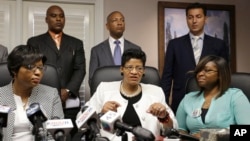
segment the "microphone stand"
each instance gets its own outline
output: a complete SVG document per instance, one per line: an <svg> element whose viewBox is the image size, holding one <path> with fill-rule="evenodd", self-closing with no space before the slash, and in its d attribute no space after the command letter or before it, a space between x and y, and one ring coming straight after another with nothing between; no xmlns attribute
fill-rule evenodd
<svg viewBox="0 0 250 141"><path fill-rule="evenodd" d="M124 131L126 130L117 129L116 135L119 136L121 136L121 141L128 141L128 136L126 132Z"/></svg>
<svg viewBox="0 0 250 141"><path fill-rule="evenodd" d="M41 120L37 119L36 115L35 117L34 117L36 122L34 126L35 126L34 131L33 129L33 134L35 134L35 141L46 141L46 134L43 128L43 126Z"/></svg>
<svg viewBox="0 0 250 141"><path fill-rule="evenodd" d="M64 132L59 130L60 131L58 131L54 134L55 138L54 136L55 141L64 141L66 137L64 136Z"/></svg>
<svg viewBox="0 0 250 141"><path fill-rule="evenodd" d="M2 131L3 133L2 129L3 131L3 127L7 127L3 125L3 120L4 122L3 118L0 118L0 141L3 141L3 134Z"/></svg>
<svg viewBox="0 0 250 141"><path fill-rule="evenodd" d="M89 128L88 130L83 132L83 135L81 135L81 139L79 140L84 141L111 141L109 139L105 137L101 137L100 134L93 135L95 134L91 133L90 132Z"/></svg>
<svg viewBox="0 0 250 141"><path fill-rule="evenodd" d="M0 141L4 141L3 140L2 127L1 125L0 130Z"/></svg>

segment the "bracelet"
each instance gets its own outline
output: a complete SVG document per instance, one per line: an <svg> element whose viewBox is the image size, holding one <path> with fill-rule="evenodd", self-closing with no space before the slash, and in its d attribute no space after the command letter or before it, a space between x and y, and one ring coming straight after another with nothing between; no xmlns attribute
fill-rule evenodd
<svg viewBox="0 0 250 141"><path fill-rule="evenodd" d="M164 123L168 123L169 121L169 117L170 119L168 111L166 115L164 118L160 118L158 117L159 122Z"/></svg>

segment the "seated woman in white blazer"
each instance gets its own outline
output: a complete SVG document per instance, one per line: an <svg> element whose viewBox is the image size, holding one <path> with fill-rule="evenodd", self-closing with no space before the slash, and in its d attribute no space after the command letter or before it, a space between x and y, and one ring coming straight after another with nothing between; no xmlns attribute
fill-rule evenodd
<svg viewBox="0 0 250 141"><path fill-rule="evenodd" d="M177 122L174 115L172 111L165 101L165 96L162 89L156 85L148 84L144 84L140 82L143 76L146 75L144 70L146 59L146 55L142 50L134 49L128 49L123 53L122 58L120 70L121 74L124 78L120 81L106 82L101 82L97 88L96 92L86 104L87 106L95 108L96 112L104 114L109 111L114 111L120 114L123 122L132 126L140 126L147 129L153 133L155 137L160 136L161 130L168 128L177 128ZM115 135L102 130L102 136L108 137L111 140L118 140L119 137ZM130 141L135 137L130 133L128 133L128 140Z"/></svg>

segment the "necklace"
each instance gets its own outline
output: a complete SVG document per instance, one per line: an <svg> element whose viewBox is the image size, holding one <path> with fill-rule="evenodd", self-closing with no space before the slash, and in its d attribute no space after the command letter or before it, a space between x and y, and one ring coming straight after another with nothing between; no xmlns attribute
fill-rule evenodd
<svg viewBox="0 0 250 141"><path fill-rule="evenodd" d="M141 92L140 85L138 85L137 89L134 93L128 94L126 93L123 87L123 83L121 83L120 88L120 90L121 94L125 96L126 97L131 98L136 96Z"/></svg>

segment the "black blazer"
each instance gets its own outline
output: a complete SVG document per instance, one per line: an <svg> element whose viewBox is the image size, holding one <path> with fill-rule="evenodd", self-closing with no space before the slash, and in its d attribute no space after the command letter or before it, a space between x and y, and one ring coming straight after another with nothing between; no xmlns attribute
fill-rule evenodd
<svg viewBox="0 0 250 141"><path fill-rule="evenodd" d="M172 80L173 80L173 84L172 107L174 111L176 110L179 104L180 100L184 97L185 93L185 85L187 80L190 76L187 72L195 69L196 65L193 51L189 34L188 34L178 38L169 41L165 57L165 63L164 67L161 81L161 85L165 93L167 102L168 102L170 94L170 92L172 84ZM203 47L200 59L201 58L207 55L215 55L220 56L224 58L228 61L229 59L229 48L226 46L225 42L219 39L209 36L205 34L204 38Z"/></svg>
<svg viewBox="0 0 250 141"><path fill-rule="evenodd" d="M45 63L51 64L56 66L60 79L61 88L66 88L70 90L73 94L75 96L79 96L79 90L82 82L86 73L85 53L84 52L83 43L82 41L78 39L63 33L61 39L60 50L58 50L54 41L48 32L47 33L33 37L32 36L29 40L28 38L27 44L38 48L44 53L47 58L47 62Z"/></svg>

